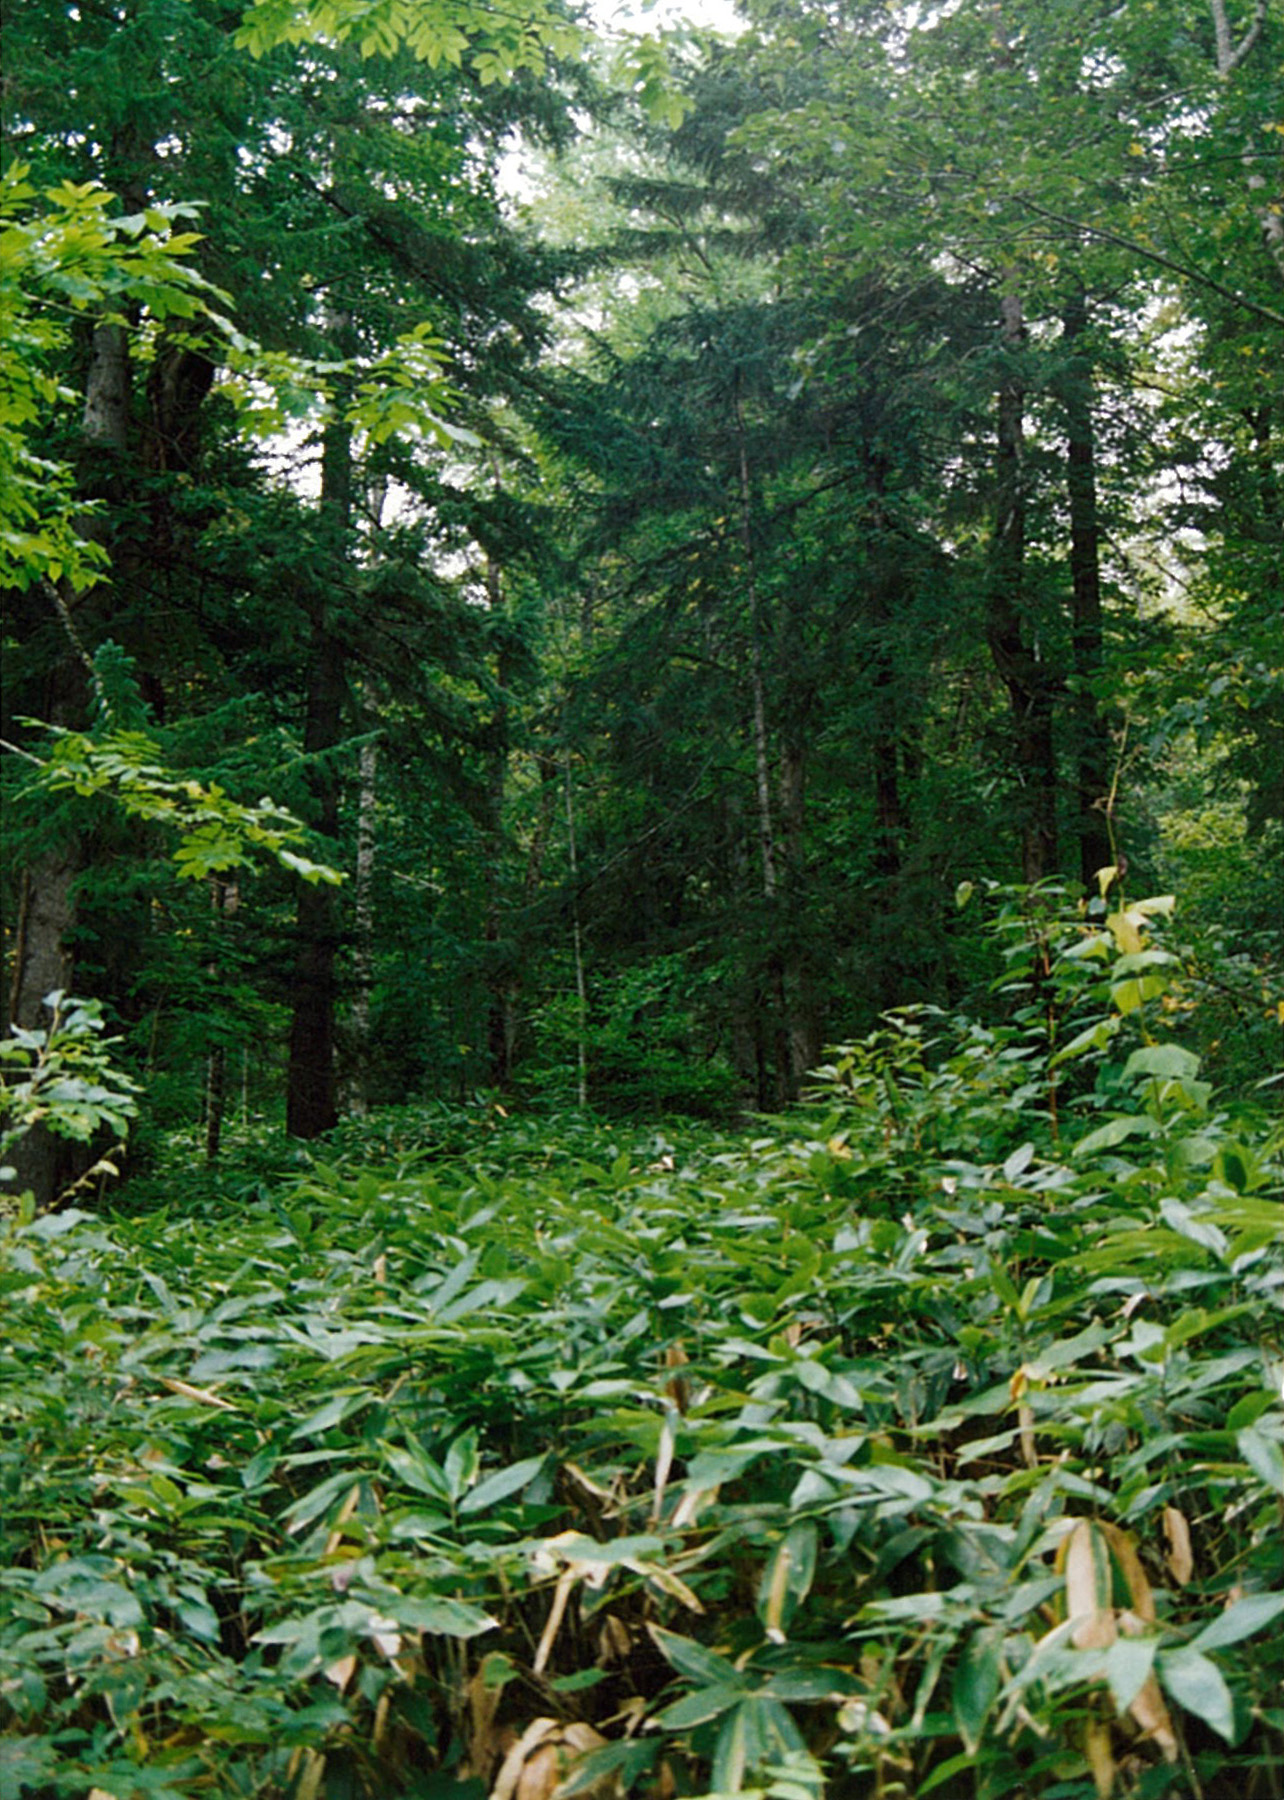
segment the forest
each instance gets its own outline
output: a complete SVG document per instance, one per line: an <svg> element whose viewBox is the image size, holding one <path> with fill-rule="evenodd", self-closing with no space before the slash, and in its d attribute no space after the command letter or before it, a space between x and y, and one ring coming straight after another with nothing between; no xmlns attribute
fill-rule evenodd
<svg viewBox="0 0 1284 1800"><path fill-rule="evenodd" d="M778 0L592 11L565 0L18 0L6 9L0 195L0 591L3 596L0 1154L0 1797L11 1800L1284 1800L1284 7L1279 0Z"/></svg>

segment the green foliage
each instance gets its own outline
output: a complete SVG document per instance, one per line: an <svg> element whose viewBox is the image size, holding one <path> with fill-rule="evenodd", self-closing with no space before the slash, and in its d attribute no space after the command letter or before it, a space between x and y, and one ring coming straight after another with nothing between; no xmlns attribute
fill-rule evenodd
<svg viewBox="0 0 1284 1800"><path fill-rule="evenodd" d="M293 815L266 799L251 807L234 800L217 785L175 777L164 765L157 744L143 732L112 730L94 736L53 728L50 754L37 781L52 793L68 790L84 798L108 793L128 817L163 825L179 833L180 842L172 858L180 876L197 880L252 864L251 851L260 851L310 883L340 884L344 875L299 853L306 840L305 828Z"/></svg>
<svg viewBox="0 0 1284 1800"><path fill-rule="evenodd" d="M137 1083L114 1065L107 1051L118 1040L101 1036L104 1026L100 1002L70 998L55 990L44 999L51 1018L47 1026L29 1028L13 1025L11 1037L0 1044L0 1164L4 1165L15 1144L32 1128L42 1126L57 1136L85 1143L103 1133L122 1146L137 1111ZM89 1176L118 1172L107 1154L97 1161ZM0 1166L0 1181L13 1179L13 1169Z"/></svg>
<svg viewBox="0 0 1284 1800"><path fill-rule="evenodd" d="M192 319L207 311L215 292L188 260L199 236L176 228L195 215L191 206L157 205L130 217L113 214L116 197L95 183L65 183L40 194L23 164L14 161L0 175L0 332L6 347L0 384L0 587L23 589L42 579L83 588L102 578L105 559L100 547L85 541L69 468L38 451L57 411L76 400L60 373L60 361L70 340L69 323L77 318L122 315L144 305L154 319Z"/></svg>
<svg viewBox="0 0 1284 1800"><path fill-rule="evenodd" d="M0 1762L17 1794L378 1794L497 1779L510 1746L541 1796L550 1756L583 1792L603 1782L803 1799L834 1778L849 1792L1083 1798L1109 1791L1266 1793L1282 1745L1279 1533L1284 1496L1282 1143L1261 1117L1227 1113L1177 1036L1138 1028L1165 1019L1161 996L1118 1010L1132 972L1118 933L1149 932L1155 909L1116 907L1104 929L1044 912L1036 940L1107 946L1057 978L1096 988L1107 1041L1066 1045L1094 1131L1044 1106L1057 1053L1020 1021L998 1038L966 1020L912 1013L835 1057L804 1108L735 1139L685 1127L637 1135L582 1119L506 1119L499 1108L376 1115L321 1161L191 1210L175 1170L171 1204L108 1224L74 1212L9 1225L5 1246L2 1448L4 1722ZM1131 1126L1103 1142L1099 1116Z"/></svg>

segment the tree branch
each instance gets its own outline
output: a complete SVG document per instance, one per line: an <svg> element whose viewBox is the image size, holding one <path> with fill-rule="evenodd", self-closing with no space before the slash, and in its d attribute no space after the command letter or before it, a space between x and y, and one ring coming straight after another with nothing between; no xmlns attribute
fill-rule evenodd
<svg viewBox="0 0 1284 1800"><path fill-rule="evenodd" d="M1215 32L1218 73L1224 80L1242 64L1253 49L1261 35L1267 13L1267 0L1256 0L1254 17L1238 46L1234 45L1224 0L1210 0Z"/></svg>
<svg viewBox="0 0 1284 1800"><path fill-rule="evenodd" d="M1249 314L1279 327L1284 327L1284 313L1263 305L1212 277L1110 229L1070 218L1041 206L1027 195L1018 194L1013 197L1032 214L1089 237L1113 244L1154 265L1165 269L1185 280L1207 288Z"/></svg>

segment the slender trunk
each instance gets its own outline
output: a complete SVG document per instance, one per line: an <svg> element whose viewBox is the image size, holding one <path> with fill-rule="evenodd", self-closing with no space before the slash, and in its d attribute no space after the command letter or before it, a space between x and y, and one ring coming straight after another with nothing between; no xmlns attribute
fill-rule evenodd
<svg viewBox="0 0 1284 1800"><path fill-rule="evenodd" d="M577 1049L577 1098L580 1108L586 1108L588 1101L587 1035L588 1006L579 897L578 850L570 752L568 747L565 752L564 773L564 792L570 874L572 940L577 1007L576 1045Z"/></svg>
<svg viewBox="0 0 1284 1800"><path fill-rule="evenodd" d="M329 1130L337 1121L334 1058L336 997L336 958L340 925L333 890L328 884L300 884L295 921L297 949L292 986L292 1011L287 1082L287 1131L294 1136L310 1140ZM309 660L309 680L303 749L306 756L321 759L313 763L309 777L314 797L313 826L322 837L333 842L338 833L339 801L337 777L324 755L339 743L342 713L343 676L341 651L321 617L314 624Z"/></svg>
<svg viewBox="0 0 1284 1800"><path fill-rule="evenodd" d="M54 989L70 990L74 982L73 934L76 921L76 880L83 866L83 851L78 843L56 843L36 856L22 878L8 986L11 1022L31 1030L48 1024L43 999ZM87 494L102 486L104 476L113 487L121 480L120 461L128 447L131 380L128 336L122 325L101 323L94 332L81 425L81 480ZM50 724L82 729L87 717L92 666L76 622L84 596L46 582L44 588L66 640L63 654L50 674L43 713ZM69 1148L38 1124L16 1145L11 1156L18 1191L32 1190L38 1209L52 1205L69 1171ZM100 542L106 536L103 517L90 515L81 526L83 536Z"/></svg>
<svg viewBox="0 0 1284 1800"><path fill-rule="evenodd" d="M1261 40L1268 10L1268 0L1255 0L1252 16L1240 40L1236 43L1224 0L1210 0L1215 33L1217 72L1225 83L1256 49ZM1262 232L1263 244L1277 277L1284 282L1284 210L1278 194L1273 201L1267 195L1268 182L1259 161L1250 148L1245 155L1246 181Z"/></svg>
<svg viewBox="0 0 1284 1800"><path fill-rule="evenodd" d="M1057 864L1056 789L1052 686L1030 623L1026 573L1026 479L1024 465L1024 385L1017 359L1026 336L1020 297L1006 294L1001 301L1001 330L1006 366L998 396L995 527L987 602L987 636L995 666L1008 691L1014 723L1016 775L1021 792L1020 807L1022 879L1031 885L1050 873Z"/></svg>
<svg viewBox="0 0 1284 1800"><path fill-rule="evenodd" d="M220 1152L227 1097L227 1060L226 1045L217 1039L212 1043L207 1057L204 1110L206 1163L213 1166ZM221 973L220 941L224 919L234 914L239 906L239 891L235 883L226 883L215 878L211 882L211 904L214 917L214 952L206 967L211 994L216 993Z"/></svg>
<svg viewBox="0 0 1284 1800"><path fill-rule="evenodd" d="M789 915L783 952L783 991L788 1039L788 1092L795 1096L804 1077L820 1061L821 1029L805 930L807 905L804 838L806 819L806 785L807 763L805 729L812 702L812 693L796 692L787 709L790 723L781 743L779 790L785 881L789 899Z"/></svg>
<svg viewBox="0 0 1284 1800"><path fill-rule="evenodd" d="M779 856L771 798L769 738L765 689L764 618L759 589L753 527L752 493L742 409L737 398L735 405L741 515L741 536L749 617L749 667L757 813L762 889L771 940L766 962L766 1005L772 1017L771 1037L774 1043L775 1078L768 1103L782 1104L795 1096L793 1034L787 982L786 955L780 942L776 903L779 884Z"/></svg>
<svg viewBox="0 0 1284 1800"><path fill-rule="evenodd" d="M515 993L512 959L504 949L504 917L506 849L504 822L510 750L509 696L511 658L502 634L496 660L497 697L487 775L485 939L487 944L487 1041L491 1080L502 1089L510 1083L514 1039ZM493 556L486 557L486 589L490 614L503 633L503 601L501 569Z"/></svg>
<svg viewBox="0 0 1284 1800"><path fill-rule="evenodd" d="M371 1032L370 1026L374 952L373 879L376 850L378 744L372 736L361 745L358 775L359 791L353 901L353 921L354 935L350 1110L359 1117L368 1112L370 1100Z"/></svg>
<svg viewBox="0 0 1284 1800"><path fill-rule="evenodd" d="M337 1121L335 1070L336 961L339 939L339 910L333 889L327 884L300 884L296 917L297 952L292 987L293 1002L287 1082L287 1132L309 1140L329 1130ZM341 743L344 690L344 657L323 595L313 595L309 605L312 621L309 649L303 751L312 760L308 778L314 795L313 826L324 839L337 839L339 823L339 783L329 754ZM327 426L323 442L321 509L331 528L334 556L343 559L353 503L351 428L336 418Z"/></svg>
<svg viewBox="0 0 1284 1800"><path fill-rule="evenodd" d="M13 950L9 1005L12 1022L27 1029L47 1028L50 1016L43 1001L52 992L71 988L72 956L67 933L74 919L73 885L79 871L79 858L73 849L48 851L23 875ZM12 1147L7 1159L14 1172L11 1184L14 1192L32 1191L39 1209L48 1208L56 1199L66 1171L65 1145L41 1125L34 1126Z"/></svg>
<svg viewBox="0 0 1284 1800"><path fill-rule="evenodd" d="M218 1161L226 1104L226 1047L216 1043L211 1049L207 1059L205 1101L205 1160L207 1166L213 1166Z"/></svg>
<svg viewBox="0 0 1284 1800"><path fill-rule="evenodd" d="M1067 485L1070 519L1073 657L1077 688L1075 706L1077 807L1081 878L1086 889L1094 890L1097 871L1112 862L1112 844L1106 810L1111 781L1109 730L1091 689L1103 668L1103 616L1095 456L1094 387L1090 355L1080 347L1087 325L1086 296L1078 288L1067 304L1062 322L1070 359L1063 388L1068 440Z"/></svg>
<svg viewBox="0 0 1284 1800"><path fill-rule="evenodd" d="M753 537L751 488L742 417L737 403L736 419L738 436L742 547L744 552L746 593L749 604L749 662L758 828L764 897L770 902L777 892L777 857L770 788L769 742L766 718L762 612L758 587Z"/></svg>

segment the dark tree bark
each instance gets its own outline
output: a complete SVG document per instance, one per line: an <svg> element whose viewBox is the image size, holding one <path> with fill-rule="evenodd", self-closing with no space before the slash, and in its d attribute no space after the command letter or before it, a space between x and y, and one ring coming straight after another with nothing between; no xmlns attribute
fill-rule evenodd
<svg viewBox="0 0 1284 1800"><path fill-rule="evenodd" d="M998 396L995 523L987 606L987 637L995 666L1008 691L1013 720L1015 771L1019 787L1022 879L1032 885L1056 869L1058 855L1056 766L1053 727L1055 685L1040 653L1029 615L1026 564L1026 477L1024 465L1024 383L1018 360L1026 335L1020 297L1006 294L1001 301L1001 333L1006 365Z"/></svg>
<svg viewBox="0 0 1284 1800"><path fill-rule="evenodd" d="M502 635L494 666L497 692L495 715L492 721L487 775L486 866L484 877L486 888L485 933L488 963L487 1044L491 1080L502 1089L509 1085L516 1033L516 985L511 960L504 948L506 840L504 822L510 751L510 713L511 657L506 636ZM495 556L488 555L486 565L486 592L491 615L504 632L502 573Z"/></svg>
<svg viewBox="0 0 1284 1800"><path fill-rule="evenodd" d="M1095 452L1094 391L1091 357L1081 344L1088 325L1086 296L1078 289L1064 308L1063 325L1069 359L1064 378L1063 397L1068 435L1067 484L1070 518L1073 660L1077 686L1075 710L1077 817L1081 878L1086 888L1094 888L1097 871L1109 865L1113 855L1107 805L1111 784L1109 729L1091 690L1103 667L1103 618Z"/></svg>
<svg viewBox="0 0 1284 1800"><path fill-rule="evenodd" d="M321 884L300 884L296 915L296 957L291 988L292 1006L287 1083L287 1132L307 1141L323 1134L337 1122L335 1051L337 987L336 960L340 937L339 909L333 887ZM312 825L323 838L333 841L338 835L340 789L331 753L341 744L345 690L345 658L324 594L310 596L311 630L308 657L303 751L310 760L309 779L314 799ZM327 426L323 440L321 511L335 556L344 556L352 508L351 428L337 418Z"/></svg>

